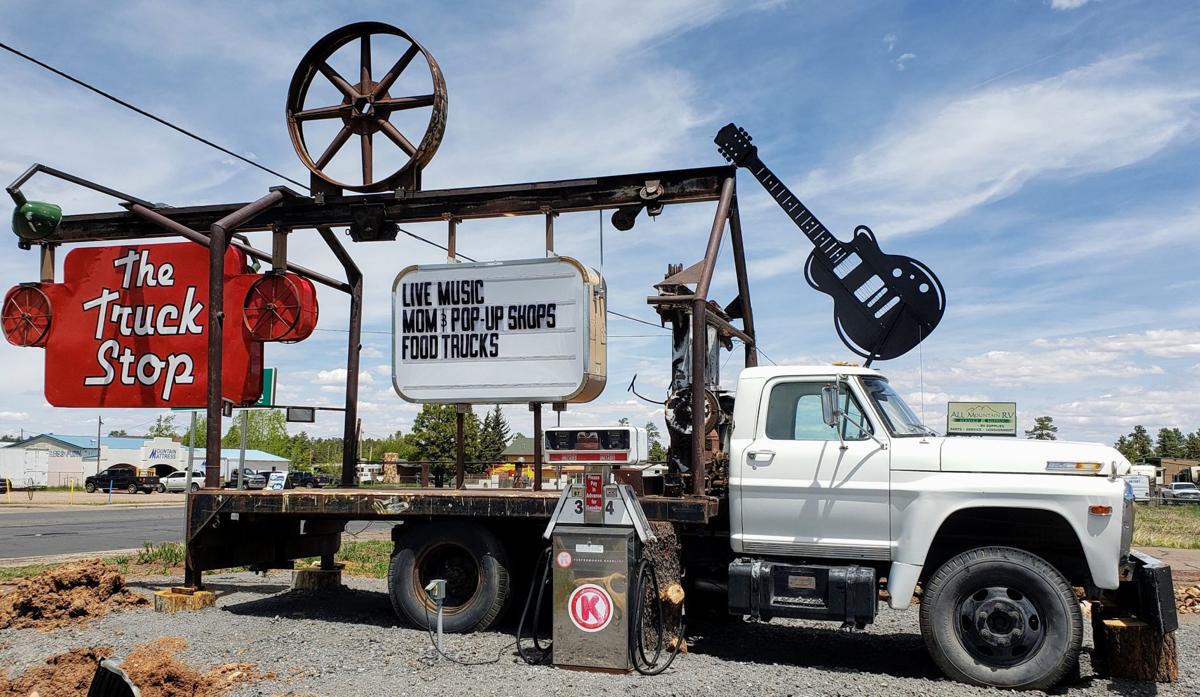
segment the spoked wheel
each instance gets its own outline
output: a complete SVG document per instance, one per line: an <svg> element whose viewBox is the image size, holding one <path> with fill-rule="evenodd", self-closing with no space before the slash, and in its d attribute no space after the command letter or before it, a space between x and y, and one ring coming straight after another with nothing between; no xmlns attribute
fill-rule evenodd
<svg viewBox="0 0 1200 697"><path fill-rule="evenodd" d="M6 295L0 315L0 320L6 339L13 345L24 347L40 347L45 345L51 323L52 315L49 299L42 290L34 286L18 286L10 290Z"/></svg>
<svg viewBox="0 0 1200 697"><path fill-rule="evenodd" d="M315 288L310 281L291 273L270 273L257 280L251 285L244 302L243 317L246 328L253 338L259 341L299 341L310 335L316 323L316 299Z"/></svg>
<svg viewBox="0 0 1200 697"><path fill-rule="evenodd" d="M296 151L307 168L324 181L336 187L361 192L390 190L415 168L424 167L434 156L444 133L448 101L444 78L437 63L429 52L402 30L384 23L363 22L345 26L325 36L310 49L297 68L289 89L287 105L288 128ZM338 181L325 170L353 136L358 137L361 156L361 183ZM377 79L373 78L372 37L381 35L398 36L410 44L405 52ZM406 96L392 95L391 90L400 76L411 67L418 55L423 57L432 79L432 93ZM376 133L405 153L407 160L398 170L378 178L374 171ZM341 129L314 159L306 140L303 126L308 122L333 119L341 120ZM396 112L430 108L429 120L422 137L415 142L389 119ZM345 77L329 65L329 59L340 49L356 40L360 47L357 73ZM334 86L342 98L339 104L307 106L305 100L318 74Z"/></svg>

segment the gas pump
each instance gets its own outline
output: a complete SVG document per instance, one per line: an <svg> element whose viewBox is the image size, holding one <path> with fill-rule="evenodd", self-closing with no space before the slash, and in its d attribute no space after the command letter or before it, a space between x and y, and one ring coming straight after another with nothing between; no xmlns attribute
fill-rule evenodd
<svg viewBox="0 0 1200 697"><path fill-rule="evenodd" d="M661 606L644 607L648 588L653 590L651 603L660 603L657 578L652 565L642 557L643 546L656 540L632 487L611 482L608 467L587 467L581 483L565 487L543 536L551 542L544 554L518 628L518 650L528 663L552 662L556 667L621 672L633 670L656 675L672 663L681 641L665 662L660 662L664 647ZM550 645L543 645L536 632L545 587L551 587L552 629ZM532 628L533 649L523 648L524 627L536 588L537 595ZM647 615L657 622L653 655L649 655L644 644Z"/></svg>

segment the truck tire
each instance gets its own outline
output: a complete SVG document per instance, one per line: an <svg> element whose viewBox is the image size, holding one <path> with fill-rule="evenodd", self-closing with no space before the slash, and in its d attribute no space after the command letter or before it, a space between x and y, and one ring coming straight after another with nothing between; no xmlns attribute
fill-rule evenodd
<svg viewBox="0 0 1200 697"><path fill-rule="evenodd" d="M436 607L423 588L434 579L446 579L447 585L443 624L444 632L462 633L489 628L502 614L510 596L509 556L505 547L492 532L477 524L465 522L448 522L418 527L405 532L397 539L389 567L388 586L393 608L400 617L416 627L425 628L436 621Z"/></svg>
<svg viewBox="0 0 1200 697"><path fill-rule="evenodd" d="M199 491L200 486L195 482L193 482L190 489L192 493Z"/></svg>
<svg viewBox="0 0 1200 697"><path fill-rule="evenodd" d="M139 486L135 483L130 483L127 488L127 493L135 495L139 492Z"/></svg>
<svg viewBox="0 0 1200 697"><path fill-rule="evenodd" d="M1029 552L1009 547L986 547L965 551L943 564L925 584L920 607L920 630L933 660L949 678L970 684L1007 689L1050 689L1076 667L1084 633L1079 603L1069 582L1050 564Z"/></svg>
<svg viewBox="0 0 1200 697"><path fill-rule="evenodd" d="M88 482L84 484L86 493L95 493L96 489L96 485L92 482Z"/></svg>
<svg viewBox="0 0 1200 697"><path fill-rule="evenodd" d="M159 485L158 483L157 489L158 493L166 493L166 488L164 484L160 483Z"/></svg>

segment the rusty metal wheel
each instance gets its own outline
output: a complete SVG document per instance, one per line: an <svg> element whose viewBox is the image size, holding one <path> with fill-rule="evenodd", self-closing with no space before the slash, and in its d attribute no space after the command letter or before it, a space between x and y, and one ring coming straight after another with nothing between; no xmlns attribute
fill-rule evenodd
<svg viewBox="0 0 1200 697"><path fill-rule="evenodd" d="M254 339L260 341L278 341L287 336L297 325L300 319L302 305L300 289L290 278L282 274L269 274L254 282L248 291L244 306L244 321L247 329Z"/></svg>
<svg viewBox="0 0 1200 697"><path fill-rule="evenodd" d="M423 168L434 156L444 133L448 101L444 78L436 61L428 51L398 27L378 22L362 22L345 26L325 36L310 49L297 67L289 88L287 103L287 123L296 152L306 167L322 180L336 187L359 192L383 191L392 189L416 168ZM395 36L409 43L407 50L377 80L372 77L372 36ZM339 181L327 171L335 157L353 136L358 136L361 156L361 183ZM432 79L432 93L407 96L393 96L390 91L419 55L423 57ZM407 156L407 161L395 171L382 178L374 176L375 154L374 137L379 133ZM304 131L305 123L339 118L342 127L315 159L309 150ZM398 112L430 108L430 116L423 135L416 143L403 133L390 118ZM330 65L330 58L346 45L359 42L358 71L347 79ZM308 107L305 102L318 74L329 82L341 96L341 103Z"/></svg>
<svg viewBox="0 0 1200 697"><path fill-rule="evenodd" d="M14 345L24 347L38 347L45 346L52 319L52 313L49 299L43 291L35 286L25 285L12 288L6 295L0 315L0 324L7 340Z"/></svg>

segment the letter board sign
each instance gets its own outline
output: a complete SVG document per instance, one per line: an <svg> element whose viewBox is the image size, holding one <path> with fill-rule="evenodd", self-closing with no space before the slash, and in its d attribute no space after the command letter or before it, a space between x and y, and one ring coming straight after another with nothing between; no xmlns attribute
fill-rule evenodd
<svg viewBox="0 0 1200 697"><path fill-rule="evenodd" d="M567 257L515 261L412 266L399 273L393 286L393 384L400 397L412 402L469 403L584 402L594 399L603 389L606 373L605 302L603 281L596 272Z"/></svg>
<svg viewBox="0 0 1200 697"><path fill-rule="evenodd" d="M947 409L947 435L986 435L1017 436L1016 402L949 402Z"/></svg>
<svg viewBox="0 0 1200 697"><path fill-rule="evenodd" d="M52 305L52 319L45 347L45 395L48 402L57 407L143 407L198 406L206 403L208 296L208 248L191 242L130 246L77 248L65 257L63 283L40 285ZM262 344L252 340L243 328L241 310L249 285L257 276L247 273L245 255L231 248L225 256L225 319L223 339L223 397L239 404L253 403L262 389Z"/></svg>

